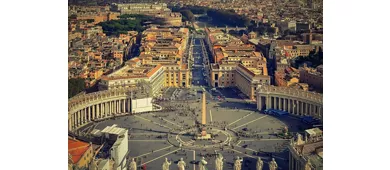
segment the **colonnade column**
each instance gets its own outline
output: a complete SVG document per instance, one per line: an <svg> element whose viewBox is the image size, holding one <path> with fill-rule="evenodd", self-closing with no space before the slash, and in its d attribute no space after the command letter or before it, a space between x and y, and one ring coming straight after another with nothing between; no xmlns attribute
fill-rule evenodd
<svg viewBox="0 0 390 170"><path fill-rule="evenodd" d="M105 103L101 103L102 116L103 118L106 117L105 107Z"/></svg>
<svg viewBox="0 0 390 170"><path fill-rule="evenodd" d="M276 97L273 97L273 105L272 109L276 109L277 106L275 105L277 104L276 101Z"/></svg>
<svg viewBox="0 0 390 170"><path fill-rule="evenodd" d="M310 105L312 104L307 103L307 115L311 115Z"/></svg>
<svg viewBox="0 0 390 170"><path fill-rule="evenodd" d="M262 97L263 96L259 95L258 100L258 110L260 110L261 112L262 108Z"/></svg>
<svg viewBox="0 0 390 170"><path fill-rule="evenodd" d="M94 118L97 117L95 106L95 105L90 106L92 107L92 115L94 115Z"/></svg>
<svg viewBox="0 0 390 170"><path fill-rule="evenodd" d="M293 100L293 114L295 114L296 115L298 111L298 109L299 109L297 100Z"/></svg>
<svg viewBox="0 0 390 170"><path fill-rule="evenodd" d="M115 103L116 113L119 114L120 110L119 104L119 100L116 100Z"/></svg>
<svg viewBox="0 0 390 170"><path fill-rule="evenodd" d="M123 99L122 101L123 109L123 113L122 111L123 114L126 113L126 99Z"/></svg>
<svg viewBox="0 0 390 170"><path fill-rule="evenodd" d="M98 117L101 118L102 118L102 113L101 104L100 102L97 106L98 110Z"/></svg>
<svg viewBox="0 0 390 170"><path fill-rule="evenodd" d="M271 104L270 99L271 101L271 97L270 96L266 96L266 109L270 109Z"/></svg>
<svg viewBox="0 0 390 170"><path fill-rule="evenodd" d="M289 112L290 103L290 99L287 98L286 101L286 111Z"/></svg>
<svg viewBox="0 0 390 170"><path fill-rule="evenodd" d="M132 112L131 107L131 99L129 97L128 102L128 112L131 113Z"/></svg>
<svg viewBox="0 0 390 170"><path fill-rule="evenodd" d="M112 115L115 114L114 111L113 107L114 103L114 101L110 101L109 104L110 102L110 111Z"/></svg>
<svg viewBox="0 0 390 170"><path fill-rule="evenodd" d="M86 107L86 109L89 115L91 115L92 119L92 121L95 117L92 112L92 106L88 106L90 107Z"/></svg>
<svg viewBox="0 0 390 170"><path fill-rule="evenodd" d="M81 114L82 122L80 123L84 124L85 122L86 117L85 116L85 110L83 109L81 110Z"/></svg>
<svg viewBox="0 0 390 170"><path fill-rule="evenodd" d="M106 114L108 116L110 116L109 103L110 102L106 102L105 104Z"/></svg>
<svg viewBox="0 0 390 170"><path fill-rule="evenodd" d="M299 104L299 113L297 114L302 115L303 111L303 102L299 101L298 100Z"/></svg>
<svg viewBox="0 0 390 170"><path fill-rule="evenodd" d="M82 124L81 121L82 120L81 115L81 111L80 109L77 113L77 115L78 125L76 126L80 126Z"/></svg>
<svg viewBox="0 0 390 170"><path fill-rule="evenodd" d="M87 116L87 111L85 107L83 110L85 119L84 123L86 123L90 120L90 116L88 114Z"/></svg>
<svg viewBox="0 0 390 170"><path fill-rule="evenodd" d="M72 129L72 125L71 121L72 123L71 116L68 120L68 131L71 131Z"/></svg>
<svg viewBox="0 0 390 170"><path fill-rule="evenodd" d="M283 98L278 97L278 110L283 110L282 107L282 102Z"/></svg>

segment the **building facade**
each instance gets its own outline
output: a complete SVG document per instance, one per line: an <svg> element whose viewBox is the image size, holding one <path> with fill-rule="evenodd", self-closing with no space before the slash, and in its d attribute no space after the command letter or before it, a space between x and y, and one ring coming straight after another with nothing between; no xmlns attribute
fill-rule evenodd
<svg viewBox="0 0 390 170"><path fill-rule="evenodd" d="M90 164L93 159L94 155L92 144L81 141L74 138L68 137L68 152L69 158L68 165L68 169L74 169L89 168Z"/></svg>
<svg viewBox="0 0 390 170"><path fill-rule="evenodd" d="M305 135L304 139L301 134L297 134L296 139L290 143L288 147L289 153L289 170L323 170L323 144L322 131L317 128L313 129L309 129L305 131Z"/></svg>

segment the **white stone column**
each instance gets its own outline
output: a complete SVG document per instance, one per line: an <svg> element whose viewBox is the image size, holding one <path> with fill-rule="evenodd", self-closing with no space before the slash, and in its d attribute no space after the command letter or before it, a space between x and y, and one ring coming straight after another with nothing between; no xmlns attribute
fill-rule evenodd
<svg viewBox="0 0 390 170"><path fill-rule="evenodd" d="M117 101L113 100L115 101L112 101L112 112L114 116L116 113L115 102Z"/></svg>
<svg viewBox="0 0 390 170"><path fill-rule="evenodd" d="M278 110L283 110L282 107L282 98L280 97L278 97Z"/></svg>
<svg viewBox="0 0 390 170"><path fill-rule="evenodd" d="M120 113L120 109L119 100L116 100L116 113L119 114Z"/></svg>
<svg viewBox="0 0 390 170"><path fill-rule="evenodd" d="M109 102L106 102L105 105L106 112L106 116L110 116L110 112L111 113L109 109L110 109L109 104Z"/></svg>
<svg viewBox="0 0 390 170"><path fill-rule="evenodd" d="M101 103L101 111L102 113L101 114L103 119L106 115L105 108L105 103Z"/></svg>
<svg viewBox="0 0 390 170"><path fill-rule="evenodd" d="M81 120L82 121L81 115L81 111L80 109L77 113L77 115L78 125L76 126L80 126L82 124Z"/></svg>
<svg viewBox="0 0 390 170"><path fill-rule="evenodd" d="M71 131L72 129L72 124L71 121L72 123L71 117L71 115L68 119L68 131Z"/></svg>
<svg viewBox="0 0 390 170"><path fill-rule="evenodd" d="M259 94L258 101L259 99L258 104L258 108L261 112L262 108L263 110L262 105L262 96L260 95Z"/></svg>

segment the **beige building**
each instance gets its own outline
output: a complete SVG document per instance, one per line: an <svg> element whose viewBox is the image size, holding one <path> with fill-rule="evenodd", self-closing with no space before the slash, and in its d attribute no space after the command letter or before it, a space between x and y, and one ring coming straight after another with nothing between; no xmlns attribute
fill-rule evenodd
<svg viewBox="0 0 390 170"><path fill-rule="evenodd" d="M121 88L128 88L138 86L139 83L146 83L151 89L151 93L155 96L161 93L164 83L165 78L163 66L159 64L160 65L151 66L145 65L137 67L132 67L128 65L125 66L111 74L102 77L99 86L99 90L109 90Z"/></svg>
<svg viewBox="0 0 390 170"><path fill-rule="evenodd" d="M164 87L182 87L187 88L191 87L191 73L187 66L188 65L169 64L163 64L163 68L165 76L164 85Z"/></svg>
<svg viewBox="0 0 390 170"><path fill-rule="evenodd" d="M323 140L322 131L317 128L312 128L314 129L309 129L305 131L305 136L303 139L301 134L297 134L296 139L290 143L288 147L289 153L290 151L289 158L289 170L323 170Z"/></svg>
<svg viewBox="0 0 390 170"><path fill-rule="evenodd" d="M236 85L240 90L242 92L250 98L250 100L256 100L256 92L258 85L270 85L270 78L266 73L265 75L262 69L254 68L248 68L241 64L237 66L235 79Z"/></svg>
<svg viewBox="0 0 390 170"><path fill-rule="evenodd" d="M210 82L212 87L227 87L236 86L246 95L252 100L256 99L255 93L257 86L262 84L265 85L270 85L270 77L268 76L265 58L243 58L237 57L236 61L234 56L232 61L226 60L222 61L218 64L210 64Z"/></svg>
<svg viewBox="0 0 390 170"><path fill-rule="evenodd" d="M307 67L305 66L300 68L299 71L299 79L301 83L306 83L310 86L308 87L311 88L314 90L322 93L323 89L323 66L321 65L316 68L317 69Z"/></svg>
<svg viewBox="0 0 390 170"><path fill-rule="evenodd" d="M291 48L285 48L284 51L286 57L289 58L294 58L300 56L305 56L303 57L309 56L310 52L311 51L315 49L315 46L311 45L295 45Z"/></svg>
<svg viewBox="0 0 390 170"><path fill-rule="evenodd" d="M126 14L137 14L152 15L160 13L168 12L172 12L171 11L167 6L167 4L163 3L129 3L125 4L112 4L112 9L115 11L120 12L121 15Z"/></svg>

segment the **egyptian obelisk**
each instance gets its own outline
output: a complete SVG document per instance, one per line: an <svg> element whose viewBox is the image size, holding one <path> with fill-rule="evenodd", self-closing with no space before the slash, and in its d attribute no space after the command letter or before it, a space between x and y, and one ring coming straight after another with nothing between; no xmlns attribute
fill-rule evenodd
<svg viewBox="0 0 390 170"><path fill-rule="evenodd" d="M202 96L202 111L201 116L202 116L201 120L202 119L201 123L204 125L206 125L206 93L207 92L203 91Z"/></svg>

